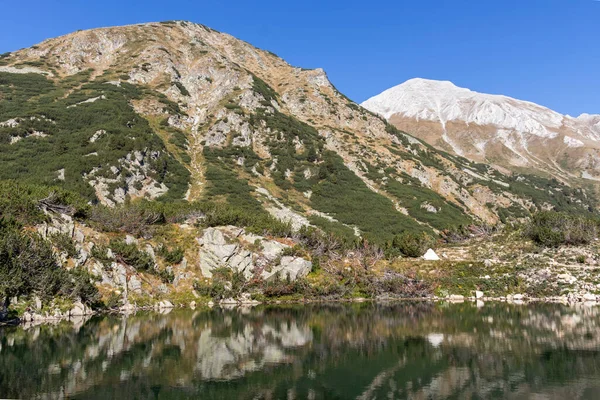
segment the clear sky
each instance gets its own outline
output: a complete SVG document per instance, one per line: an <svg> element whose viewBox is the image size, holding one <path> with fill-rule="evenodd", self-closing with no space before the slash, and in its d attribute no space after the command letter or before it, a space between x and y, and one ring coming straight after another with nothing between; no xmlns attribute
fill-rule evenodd
<svg viewBox="0 0 600 400"><path fill-rule="evenodd" d="M123 0L36 0L22 1L2 0L0 4L0 53L30 46L42 40L80 29L154 21L181 19L201 23L230 34L277 54L293 65L309 68L324 67L333 84L355 101L360 102L390 87L414 77L449 80L460 86L483 92L504 94L542 104L563 113L578 115L583 112L600 113L600 0L473 0L320 1L312 0L278 1L270 0L246 1L158 0L131 1Z"/></svg>

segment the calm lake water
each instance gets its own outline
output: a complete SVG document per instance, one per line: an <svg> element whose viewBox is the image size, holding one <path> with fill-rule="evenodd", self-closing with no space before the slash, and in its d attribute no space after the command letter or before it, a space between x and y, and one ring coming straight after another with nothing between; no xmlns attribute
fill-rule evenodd
<svg viewBox="0 0 600 400"><path fill-rule="evenodd" d="M0 329L0 398L180 399L187 398L218 399L600 399L600 308L582 306L489 304L479 308L472 304L451 304L408 303L305 305L197 311L173 311L167 315L152 313L129 316L103 316L73 323Z"/></svg>

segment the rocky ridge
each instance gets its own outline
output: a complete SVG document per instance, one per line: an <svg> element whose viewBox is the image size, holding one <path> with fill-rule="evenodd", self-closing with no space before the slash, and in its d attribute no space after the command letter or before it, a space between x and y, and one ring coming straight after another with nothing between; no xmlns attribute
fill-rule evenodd
<svg viewBox="0 0 600 400"><path fill-rule="evenodd" d="M383 116L400 129L404 130L439 148L475 161L492 164L503 170L518 171L530 170L543 176L551 176L568 181L596 181L599 174L598 164L600 145L600 116L584 114L578 117L563 115L540 105L499 95L484 94L458 87L451 82L420 79L411 79L363 102L362 106Z"/></svg>

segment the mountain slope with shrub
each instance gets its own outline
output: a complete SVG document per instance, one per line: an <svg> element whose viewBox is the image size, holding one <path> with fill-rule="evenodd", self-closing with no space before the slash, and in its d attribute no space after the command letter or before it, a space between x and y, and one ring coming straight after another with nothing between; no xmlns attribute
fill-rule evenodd
<svg viewBox="0 0 600 400"><path fill-rule="evenodd" d="M0 241L0 257L29 257L28 247L39 248L43 259L29 267L19 291L0 286L0 296L22 308L35 296L101 303L108 307L152 304L157 300L185 303L208 296L221 300L251 293L262 296L362 297L377 297L389 292L402 297L430 295L437 288L410 275L373 267L399 256L417 256L440 239L459 240L497 224L530 216L534 212L551 209L567 212L586 212L596 206L587 193L552 180L526 175L507 176L494 169L439 150L393 127L380 117L353 103L331 84L323 71L295 68L273 54L202 25L179 21L80 31L0 57L0 225L8 240ZM44 292L29 278L42 268L48 268L50 291ZM11 262L3 273L13 276L19 264ZM56 266L64 266L69 273L56 272Z"/></svg>
<svg viewBox="0 0 600 400"><path fill-rule="evenodd" d="M43 42L30 48L4 55L0 61L0 162L0 178L58 185L83 194L90 200L110 205L137 198L165 200L216 198L254 212L266 212L301 225L332 227L384 243L403 230L436 231L471 224L494 224L511 216L520 217L542 208L588 208L591 202L584 193L545 179L522 176L508 177L494 170L442 152L398 130L345 97L335 89L322 70L306 70L290 66L275 55L204 26L186 22L167 22L83 31Z"/></svg>

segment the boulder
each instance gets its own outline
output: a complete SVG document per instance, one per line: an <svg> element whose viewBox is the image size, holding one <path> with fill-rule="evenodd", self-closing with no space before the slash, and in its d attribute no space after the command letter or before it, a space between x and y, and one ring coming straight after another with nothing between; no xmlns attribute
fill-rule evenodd
<svg viewBox="0 0 600 400"><path fill-rule="evenodd" d="M156 262L156 257L154 249L150 244L147 244L145 250L151 257L154 262Z"/></svg>
<svg viewBox="0 0 600 400"><path fill-rule="evenodd" d="M249 304L260 304L260 302L256 300L253 300L251 294L246 292L244 293L242 293L239 299L239 301L240 303L248 305Z"/></svg>
<svg viewBox="0 0 600 400"><path fill-rule="evenodd" d="M135 307L133 304L129 303L127 303L119 308L120 311L126 313L131 313L135 311Z"/></svg>
<svg viewBox="0 0 600 400"><path fill-rule="evenodd" d="M212 270L221 267L226 266L229 259L235 254L238 249L238 245L234 244L227 244L227 243L223 234L219 229L213 228L206 228L203 235L198 241L201 245L200 256L200 266L203 276L210 278L212 277Z"/></svg>
<svg viewBox="0 0 600 400"><path fill-rule="evenodd" d="M26 322L30 322L33 321L33 314L28 312L26 312L23 314L22 321Z"/></svg>
<svg viewBox="0 0 600 400"><path fill-rule="evenodd" d="M476 299L480 299L484 297L484 293L481 291L476 291L475 293Z"/></svg>
<svg viewBox="0 0 600 400"><path fill-rule="evenodd" d="M235 271L243 273L244 277L248 279L252 277L254 269L253 258L253 253L245 250L241 250L229 258L227 262L228 266Z"/></svg>
<svg viewBox="0 0 600 400"><path fill-rule="evenodd" d="M274 260L281 255L284 249L290 247L276 241L270 240L266 240L261 242L263 248L262 253L264 257L270 261Z"/></svg>
<svg viewBox="0 0 600 400"><path fill-rule="evenodd" d="M583 295L583 301L590 302L595 302L596 300L596 295L595 295L591 293L587 293Z"/></svg>
<svg viewBox="0 0 600 400"><path fill-rule="evenodd" d="M464 296L462 295L451 295L447 298L451 301L456 302L460 302L464 301Z"/></svg>
<svg viewBox="0 0 600 400"><path fill-rule="evenodd" d="M267 267L281 256L280 264L271 268L269 272L263 272L262 277L267 279L279 273L282 278L288 277L292 280L305 276L310 272L313 263L298 257L281 257L283 250L289 246L257 235L244 233L244 231L234 227L205 228L202 238L197 239L200 246L200 268L204 277L211 278L213 269L226 267L243 274L246 279L250 279L255 273L256 267ZM232 238L237 243L228 243L226 235ZM244 248L244 243L249 243L255 246Z"/></svg>
<svg viewBox="0 0 600 400"><path fill-rule="evenodd" d="M563 274L561 274L557 276L558 280L562 281L569 284L573 284L573 283L577 282L577 278L574 277L567 273Z"/></svg>
<svg viewBox="0 0 600 400"><path fill-rule="evenodd" d="M436 261L440 260L440 257L435 253L433 249L428 249L426 253L424 254L422 258L425 260L432 261Z"/></svg>
<svg viewBox="0 0 600 400"><path fill-rule="evenodd" d="M312 268L312 262L311 262L299 257L286 256L281 258L280 264L272 268L271 272L263 271L262 277L267 280L272 278L279 274L280 278L284 279L288 278L293 281L299 278L307 276L310 272Z"/></svg>
<svg viewBox="0 0 600 400"><path fill-rule="evenodd" d="M83 316L91 314L91 309L81 302L76 302L73 304L73 308L69 311L69 315L72 316Z"/></svg>
<svg viewBox="0 0 600 400"><path fill-rule="evenodd" d="M89 255L87 251L86 252L83 248L81 249L80 249L76 258L75 259L75 264L77 267L82 266L86 263L89 257Z"/></svg>
<svg viewBox="0 0 600 400"><path fill-rule="evenodd" d="M141 281L137 276L133 275L134 276L131 276L128 282L128 290L139 294L142 292L142 285Z"/></svg>
<svg viewBox="0 0 600 400"><path fill-rule="evenodd" d="M112 262L114 263L111 264L111 268L113 272L113 280L117 286L124 287L126 287L127 283L127 271L125 266L119 263Z"/></svg>
<svg viewBox="0 0 600 400"><path fill-rule="evenodd" d="M156 308L161 309L169 309L174 307L172 303L171 302L167 300L163 300L156 304Z"/></svg>

